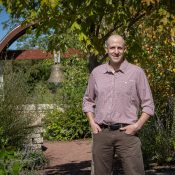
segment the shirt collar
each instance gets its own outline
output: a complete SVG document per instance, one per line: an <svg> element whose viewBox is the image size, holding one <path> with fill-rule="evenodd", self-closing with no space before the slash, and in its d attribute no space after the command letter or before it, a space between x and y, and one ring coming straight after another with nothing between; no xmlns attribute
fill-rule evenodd
<svg viewBox="0 0 175 175"><path fill-rule="evenodd" d="M129 64L129 62L125 59L121 64L119 70L120 71L124 73L126 72L127 68L127 67ZM104 73L111 72L112 72L110 65L109 67L109 62L107 63L106 64L105 68Z"/></svg>

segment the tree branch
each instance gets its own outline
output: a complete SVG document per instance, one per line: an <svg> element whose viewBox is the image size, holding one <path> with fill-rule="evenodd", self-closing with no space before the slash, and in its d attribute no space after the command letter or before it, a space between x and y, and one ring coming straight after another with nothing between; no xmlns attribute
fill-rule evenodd
<svg viewBox="0 0 175 175"><path fill-rule="evenodd" d="M100 30L101 23L104 15L102 15L99 21L99 25L98 23L96 31L95 34L96 37L97 35L97 38Z"/></svg>
<svg viewBox="0 0 175 175"><path fill-rule="evenodd" d="M113 29L112 27L111 31L110 29L109 32L102 37L101 40L104 41L112 34L112 32L116 31L115 30L123 25L123 23L122 23L117 26L115 22Z"/></svg>
<svg viewBox="0 0 175 175"><path fill-rule="evenodd" d="M126 31L130 31L129 30L133 25L147 14L148 10L151 11L153 6L151 4L146 11L146 12L141 13L141 11L138 11L134 17L129 20L130 21L125 31L128 32Z"/></svg>

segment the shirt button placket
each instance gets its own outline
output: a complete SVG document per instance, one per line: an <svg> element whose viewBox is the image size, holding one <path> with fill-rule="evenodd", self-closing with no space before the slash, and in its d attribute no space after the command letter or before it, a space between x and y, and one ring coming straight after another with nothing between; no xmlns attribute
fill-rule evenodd
<svg viewBox="0 0 175 175"><path fill-rule="evenodd" d="M112 100L111 99L112 102L110 106L111 107L110 114L110 118L112 122L114 120L111 118L115 117L113 115L115 111L113 110L115 110L114 107L115 103L114 105L115 101L116 96L115 98L116 92L115 94L116 90L115 92L116 86L117 73L115 72L112 77L112 87L111 85L112 97L111 96Z"/></svg>

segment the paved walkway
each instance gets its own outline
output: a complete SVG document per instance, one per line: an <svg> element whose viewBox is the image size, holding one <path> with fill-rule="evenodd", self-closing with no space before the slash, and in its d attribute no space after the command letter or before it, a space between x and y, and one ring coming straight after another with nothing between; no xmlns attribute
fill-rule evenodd
<svg viewBox="0 0 175 175"><path fill-rule="evenodd" d="M49 166L40 174L47 175L89 175L90 173L91 159L91 141L92 140L88 139L86 140L82 140L67 142L44 142L44 145L47 149L44 153L47 158L48 160L49 158Z"/></svg>
<svg viewBox="0 0 175 175"><path fill-rule="evenodd" d="M85 140L79 140L63 142L51 142L45 141L44 143L44 147L46 147L46 151L44 153L46 157L49 161L49 165L42 171L38 174L41 175L90 175L91 165L91 139L87 139ZM168 167L163 167L159 169L159 172L151 171L146 171L146 175L175 175L175 167L167 168ZM119 169L114 171L113 175L123 175L121 171L117 171L122 169L118 168Z"/></svg>

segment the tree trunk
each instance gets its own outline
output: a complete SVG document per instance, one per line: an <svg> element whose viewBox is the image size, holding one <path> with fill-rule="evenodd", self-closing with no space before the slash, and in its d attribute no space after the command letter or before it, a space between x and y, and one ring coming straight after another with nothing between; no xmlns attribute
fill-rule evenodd
<svg viewBox="0 0 175 175"><path fill-rule="evenodd" d="M98 58L95 54L91 53L88 58L89 59L89 63L88 68L89 68L89 72L92 72L93 69L99 65Z"/></svg>

